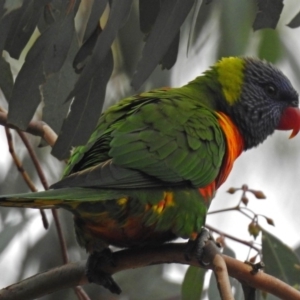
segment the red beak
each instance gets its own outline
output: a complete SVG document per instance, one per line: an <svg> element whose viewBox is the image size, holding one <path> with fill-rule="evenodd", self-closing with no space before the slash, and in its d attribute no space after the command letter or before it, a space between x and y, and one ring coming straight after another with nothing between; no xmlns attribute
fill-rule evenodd
<svg viewBox="0 0 300 300"><path fill-rule="evenodd" d="M293 107L289 107L285 109L282 115L279 123L276 129L281 130L293 130L289 138L292 138L297 135L300 130L300 112L299 108Z"/></svg>

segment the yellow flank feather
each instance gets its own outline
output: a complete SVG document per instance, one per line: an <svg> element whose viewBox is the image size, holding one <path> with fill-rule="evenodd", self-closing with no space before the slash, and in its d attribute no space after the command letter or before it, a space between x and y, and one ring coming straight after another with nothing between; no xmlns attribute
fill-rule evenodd
<svg viewBox="0 0 300 300"><path fill-rule="evenodd" d="M157 205L153 205L152 208L156 213L161 214L164 210L164 209L168 207L173 206L175 205L174 200L174 194L171 192L164 192L164 197Z"/></svg>
<svg viewBox="0 0 300 300"><path fill-rule="evenodd" d="M244 70L245 64L244 60L238 57L227 57L229 58L224 58L219 61L216 65L217 70L218 74L218 79L222 87L223 92L228 103L232 105L237 101L240 96L242 90L242 86L244 79Z"/></svg>
<svg viewBox="0 0 300 300"><path fill-rule="evenodd" d="M156 205L153 205L152 207L153 211L154 211L159 214L161 214L163 212L164 208L164 202L162 201L160 202Z"/></svg>
<svg viewBox="0 0 300 300"><path fill-rule="evenodd" d="M122 206L126 204L127 204L128 200L128 198L127 197L123 197L119 199L118 198L117 204L118 202L118 205Z"/></svg>
<svg viewBox="0 0 300 300"><path fill-rule="evenodd" d="M175 205L174 200L174 196L173 192L164 192L164 196L165 202L166 203L165 206L173 206Z"/></svg>

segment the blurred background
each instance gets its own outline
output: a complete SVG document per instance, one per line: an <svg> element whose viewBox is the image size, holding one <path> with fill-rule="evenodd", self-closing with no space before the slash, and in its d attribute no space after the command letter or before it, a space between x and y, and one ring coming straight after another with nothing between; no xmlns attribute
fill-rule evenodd
<svg viewBox="0 0 300 300"><path fill-rule="evenodd" d="M252 25L257 9L255 1L227 0L213 0L200 15L196 13L203 1L198 1L181 28L181 37L177 62L169 72L158 66L140 90L146 90L163 86L181 86L202 73L219 58L224 56L247 55L266 59L280 68L290 79L296 90L300 91L300 61L299 57L300 41L300 28L292 29L286 26L300 10L300 2L296 0L285 1L283 11L275 31L267 28L253 32ZM269 225L263 217L259 217L259 223L263 228L272 233L289 246L299 251L300 243L300 198L300 155L300 136L288 140L289 132L277 132L256 149L243 153L237 161L228 179L219 190L210 208L210 211L236 206L241 196L238 192L232 195L225 192L231 187L240 187L245 184L254 189L263 191L268 199L258 200L250 194L248 208L273 220L276 226ZM48 231L44 230L38 210L6 208L0 207L0 288L4 287L27 277L62 264L60 249L50 210L46 213L51 225ZM91 285L84 287L92 299L180 299L180 286L186 267L177 265L160 265L138 270L130 270L113 276L124 290L121 296L112 295L101 287ZM130 86L130 82L141 53L143 42L143 36L139 31L138 8L138 1L133 1L130 18L122 29L113 45L113 52L115 63L114 71L107 88L105 108L127 96L136 93ZM0 126L0 195L30 191L13 163L8 148L4 128ZM208 215L207 224L248 242L253 240L248 231L249 220L237 211ZM49 184L53 183L61 177L64 164L52 156L50 146L39 148L40 139L31 135L27 135L36 152ZM60 209L59 215L67 243L70 261L76 261L86 258L86 253L77 245L74 237L72 215ZM15 149L25 168L39 190L43 190L26 150L18 136L13 134ZM19 72L28 50L39 33L35 32L18 61L10 58L8 53L4 52L4 57L10 62L14 76ZM225 242L235 253L237 258L243 261L256 252L249 252L249 248L227 238ZM40 298L44 300L59 299L77 299L72 290L65 290ZM77 28L80 35L81 22L86 16L90 0L81 1L76 21ZM0 107L7 109L7 103L1 93L0 98ZM38 110L35 118L40 119L42 108ZM256 240L259 246L262 236L258 236Z"/></svg>

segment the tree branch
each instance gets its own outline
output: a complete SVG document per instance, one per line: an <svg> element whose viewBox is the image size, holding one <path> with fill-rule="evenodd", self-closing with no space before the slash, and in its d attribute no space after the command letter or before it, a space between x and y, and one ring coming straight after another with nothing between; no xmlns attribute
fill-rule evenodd
<svg viewBox="0 0 300 300"><path fill-rule="evenodd" d="M219 249L214 241L210 240L204 246L202 257L202 261L207 261L210 265L206 266L212 270L216 278L218 289L222 300L234 300L229 279L227 267L224 259L221 254Z"/></svg>
<svg viewBox="0 0 300 300"><path fill-rule="evenodd" d="M42 121L31 121L25 131L33 135L42 137L50 146L53 146L57 138L57 134L52 130L52 128ZM2 110L4 109L0 109L0 125L2 125L10 128L19 130L20 129L15 126L7 123L7 113Z"/></svg>
<svg viewBox="0 0 300 300"><path fill-rule="evenodd" d="M85 273L85 261L74 263L70 263L43 273L38 274L13 285L5 288L0 291L0 300L31 299L63 289L73 287L77 285L84 285L88 283ZM171 243L155 247L151 247L139 249L127 249L118 251L114 253L114 259L117 266L103 265L103 271L112 274L129 269L133 269L161 263L176 263L192 265L200 267L197 260L193 259L187 262L184 255L186 244L182 243ZM222 255L222 257L226 263L229 275L253 287L264 291L286 300L293 300L300 299L300 292L274 277L261 272L254 274L251 266L228 256Z"/></svg>

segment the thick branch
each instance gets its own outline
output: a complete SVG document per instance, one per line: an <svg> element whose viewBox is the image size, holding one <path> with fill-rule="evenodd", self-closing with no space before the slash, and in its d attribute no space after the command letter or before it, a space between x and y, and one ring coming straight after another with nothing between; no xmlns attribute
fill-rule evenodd
<svg viewBox="0 0 300 300"><path fill-rule="evenodd" d="M0 300L31 299L66 288L87 284L87 279L85 275L85 261L75 263L70 263L43 273L38 274L23 281L8 287L0 291ZM118 251L114 253L114 258L116 263L115 267L108 265L103 265L103 271L113 274L125 270L138 268L156 264L167 263L178 263L199 266L196 259L187 262L184 257L184 252L186 248L186 244L165 244L156 248L129 249ZM290 300L300 300L300 292L279 280L262 272L253 274L251 266L230 257L221 255L226 263L229 275L255 288L265 291L283 299Z"/></svg>
<svg viewBox="0 0 300 300"><path fill-rule="evenodd" d="M222 299L234 300L232 293L230 284L227 271L227 267L224 259L221 254L216 254L213 260L213 271L216 277L217 281L218 288Z"/></svg>
<svg viewBox="0 0 300 300"><path fill-rule="evenodd" d="M208 268L212 269L216 278L217 284L221 298L223 300L234 300L230 283L228 273L227 267L224 259L220 252L220 250L217 246L215 242L211 240L207 241L209 242L206 242L202 256L202 261L208 261L210 265L209 264Z"/></svg>

